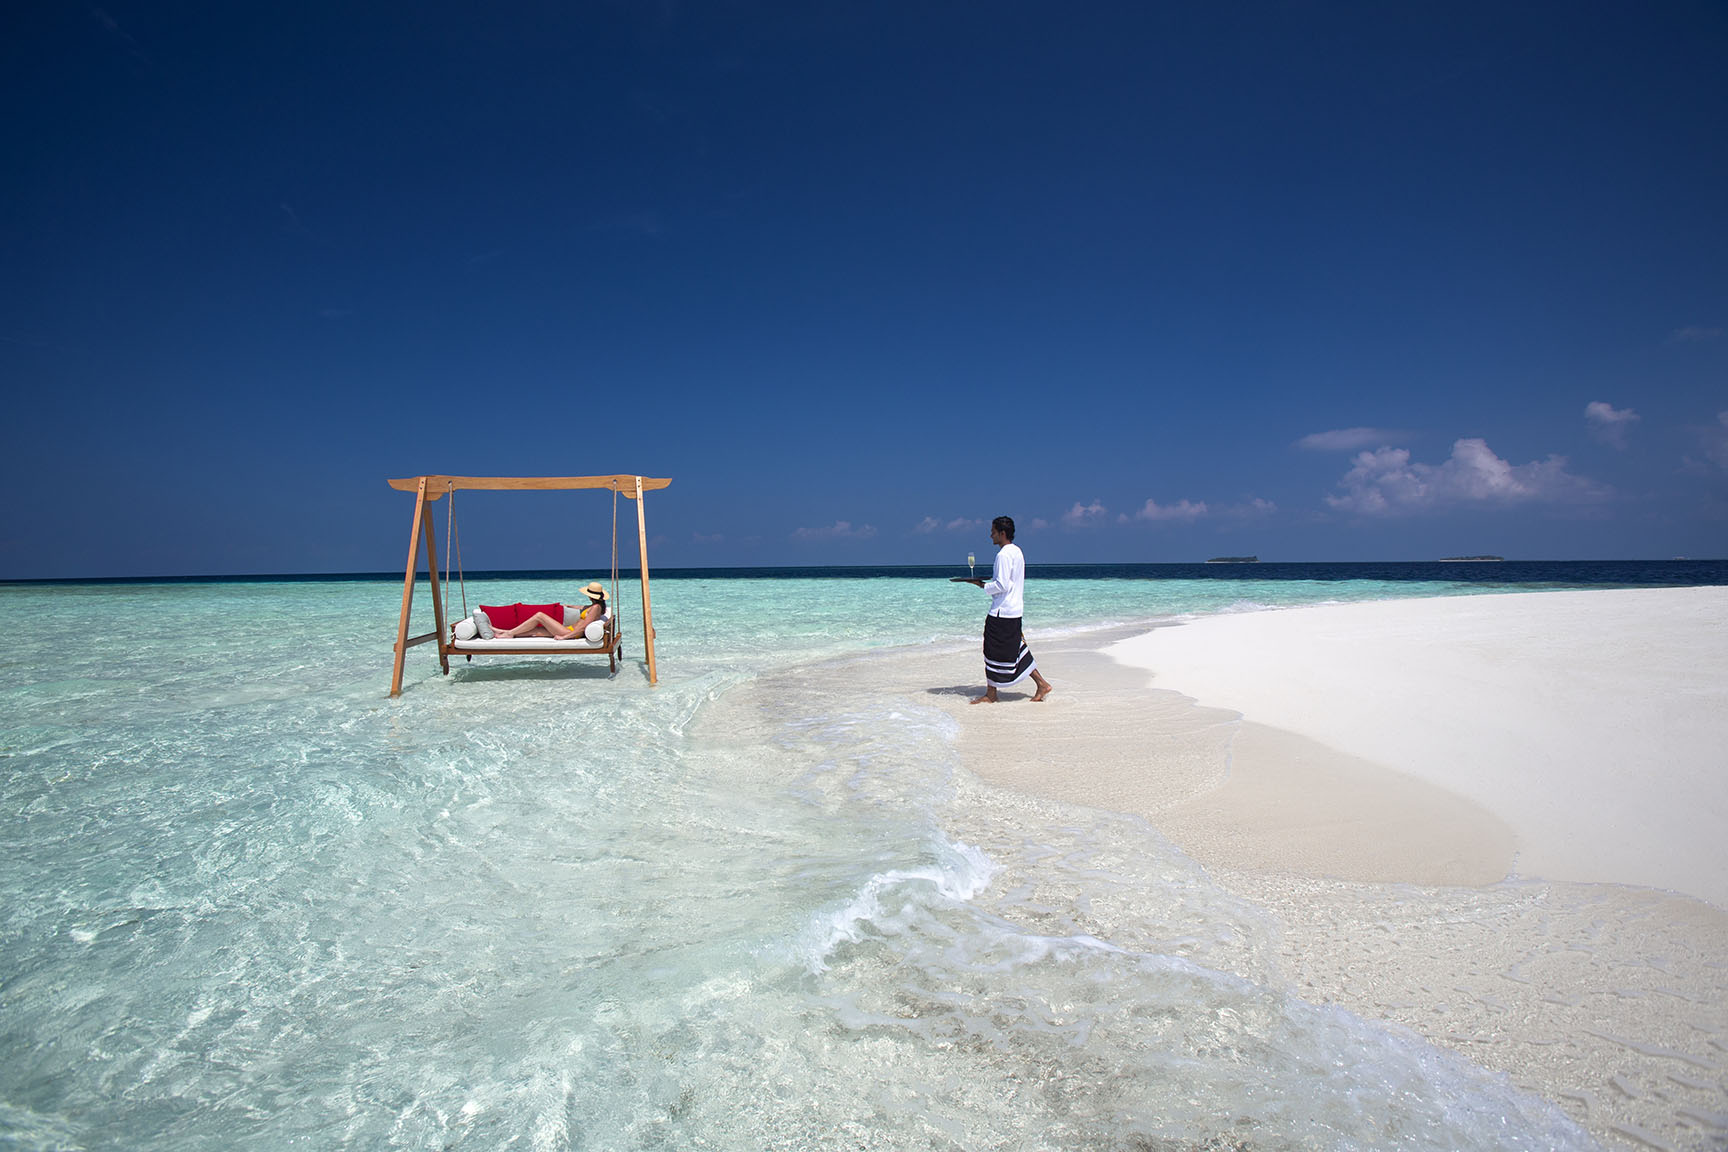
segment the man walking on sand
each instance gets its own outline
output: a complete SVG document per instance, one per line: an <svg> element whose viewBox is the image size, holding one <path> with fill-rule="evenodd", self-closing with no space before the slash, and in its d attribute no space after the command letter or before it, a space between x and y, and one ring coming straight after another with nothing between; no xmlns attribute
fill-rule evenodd
<svg viewBox="0 0 1728 1152"><path fill-rule="evenodd" d="M997 702L999 688L1006 688L1030 676L1038 687L1033 702L1044 701L1053 687L1039 672L1034 659L1023 638L1022 627L1025 562L1022 551L1014 544L1015 526L1011 517L999 516L992 521L992 542L999 548L990 581L976 580L967 581L991 593L992 601L985 625L983 644L987 685L985 694L971 700L972 704Z"/></svg>

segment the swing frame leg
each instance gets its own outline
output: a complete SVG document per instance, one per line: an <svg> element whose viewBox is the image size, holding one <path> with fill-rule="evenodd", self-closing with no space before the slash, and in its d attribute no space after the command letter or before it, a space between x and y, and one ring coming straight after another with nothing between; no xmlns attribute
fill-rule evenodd
<svg viewBox="0 0 1728 1152"><path fill-rule="evenodd" d="M406 649L431 640L437 641L440 661L444 673L448 675L448 652L444 638L445 625L443 604L436 560L436 549L429 505L427 479L422 476L418 481L414 517L411 529L396 643L394 649L392 680L389 696L394 697L401 695ZM422 542L426 552L436 631L420 637L410 638L408 634Z"/></svg>

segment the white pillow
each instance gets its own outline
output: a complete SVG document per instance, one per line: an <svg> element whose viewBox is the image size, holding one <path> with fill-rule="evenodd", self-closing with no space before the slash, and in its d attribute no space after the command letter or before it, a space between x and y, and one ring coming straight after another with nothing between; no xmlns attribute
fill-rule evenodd
<svg viewBox="0 0 1728 1152"><path fill-rule="evenodd" d="M586 610L586 605L581 606L571 605L564 605L563 623L566 628L574 627L582 612Z"/></svg>
<svg viewBox="0 0 1728 1152"><path fill-rule="evenodd" d="M454 627L454 635L456 640L461 641L472 640L478 633L478 627L473 618L467 617L456 623Z"/></svg>
<svg viewBox="0 0 1728 1152"><path fill-rule="evenodd" d="M587 640L597 642L604 639L606 624L605 619L596 619L588 624L585 629L584 634Z"/></svg>
<svg viewBox="0 0 1728 1152"><path fill-rule="evenodd" d="M495 631L489 618L483 610L476 608L470 618L477 630L479 638L489 640L494 638Z"/></svg>

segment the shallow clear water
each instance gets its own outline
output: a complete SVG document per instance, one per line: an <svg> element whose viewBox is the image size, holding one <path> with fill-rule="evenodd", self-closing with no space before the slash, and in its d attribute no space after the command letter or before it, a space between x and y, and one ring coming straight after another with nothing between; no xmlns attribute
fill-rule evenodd
<svg viewBox="0 0 1728 1152"><path fill-rule="evenodd" d="M1588 1148L1589 1141L1556 1111L1410 1035L1302 1002L1276 971L1270 920L1219 889L1144 822L991 792L959 768L949 717L908 691L863 690L857 669L904 646L972 649L985 601L975 590L927 579L679 579L655 584L660 687L645 685L633 587L622 596L629 660L614 679L601 659L478 661L441 677L429 646L410 651L405 695L386 699L399 586L369 582L3 587L0 602L15 623L0 679L0 1142L27 1148L431 1147L500 1148L1191 1148ZM1034 637L1186 614L1457 591L1456 586L1377 582L1065 580L1032 585L1027 618ZM578 584L469 583L468 601L561 599Z"/></svg>

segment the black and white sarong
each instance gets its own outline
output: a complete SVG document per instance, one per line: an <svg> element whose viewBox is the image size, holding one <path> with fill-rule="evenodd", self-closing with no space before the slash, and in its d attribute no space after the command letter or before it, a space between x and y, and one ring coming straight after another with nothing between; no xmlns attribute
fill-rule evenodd
<svg viewBox="0 0 1728 1152"><path fill-rule="evenodd" d="M987 684L991 687L1006 688L1028 677L1036 668L1036 663L1023 638L1021 617L986 616L983 644L983 651Z"/></svg>

